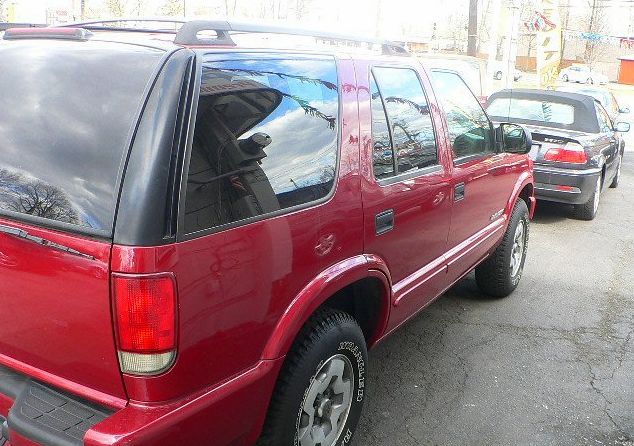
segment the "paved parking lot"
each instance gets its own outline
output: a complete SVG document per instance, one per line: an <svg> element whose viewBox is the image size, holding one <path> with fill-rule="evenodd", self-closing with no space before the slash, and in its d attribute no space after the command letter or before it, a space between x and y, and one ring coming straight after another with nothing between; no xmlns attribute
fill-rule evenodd
<svg viewBox="0 0 634 446"><path fill-rule="evenodd" d="M371 353L371 388L355 443L356 446L469 445L623 445L634 446L634 267L634 152L630 151L625 161L621 186L604 192L598 217L592 223L570 219L569 208L540 203L532 228L528 258L523 279L514 295L502 300L483 299L478 291L472 274Z"/></svg>

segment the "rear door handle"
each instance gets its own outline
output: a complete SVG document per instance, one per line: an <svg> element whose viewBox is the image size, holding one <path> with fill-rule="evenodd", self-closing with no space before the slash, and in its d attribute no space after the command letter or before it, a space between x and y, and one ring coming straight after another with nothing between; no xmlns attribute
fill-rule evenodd
<svg viewBox="0 0 634 446"><path fill-rule="evenodd" d="M465 183L460 183L455 186L454 191L454 201L459 201L464 199L465 197Z"/></svg>
<svg viewBox="0 0 634 446"><path fill-rule="evenodd" d="M375 230L377 235L381 235L392 230L394 227L394 211L390 209L380 213L375 216Z"/></svg>

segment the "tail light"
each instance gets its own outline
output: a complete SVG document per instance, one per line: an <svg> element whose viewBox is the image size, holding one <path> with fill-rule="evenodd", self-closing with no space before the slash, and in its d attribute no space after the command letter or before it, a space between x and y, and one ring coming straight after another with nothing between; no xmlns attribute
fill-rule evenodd
<svg viewBox="0 0 634 446"><path fill-rule="evenodd" d="M153 375L161 373L171 366L176 356L177 344L177 301L175 281L171 274L146 275L131 275L115 274L112 279L117 345L121 370L125 373L144 375Z"/></svg>
<svg viewBox="0 0 634 446"><path fill-rule="evenodd" d="M544 159L548 161L576 164L587 164L587 157L583 146L577 143L568 143L563 147L549 149L544 156Z"/></svg>

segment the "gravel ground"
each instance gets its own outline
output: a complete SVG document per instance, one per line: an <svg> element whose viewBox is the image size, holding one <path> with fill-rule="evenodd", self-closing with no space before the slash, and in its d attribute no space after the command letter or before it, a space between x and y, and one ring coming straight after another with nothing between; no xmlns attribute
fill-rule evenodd
<svg viewBox="0 0 634 446"><path fill-rule="evenodd" d="M599 215L592 223L570 219L570 208L541 202L532 227L527 263L520 286L511 297L500 300L484 299L477 290L473 275L467 277L408 324L370 353L370 390L354 446L473 445L571 445L634 445L634 269L630 264L634 254L634 156L628 152L620 187L603 192Z"/></svg>

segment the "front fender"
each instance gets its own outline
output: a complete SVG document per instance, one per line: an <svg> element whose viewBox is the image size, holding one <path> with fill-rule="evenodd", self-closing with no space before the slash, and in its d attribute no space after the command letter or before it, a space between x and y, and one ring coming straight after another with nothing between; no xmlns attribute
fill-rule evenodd
<svg viewBox="0 0 634 446"><path fill-rule="evenodd" d="M365 278L371 277L379 279L383 284L385 290L386 305L380 330L385 330L391 299L391 286L388 272L384 263L372 256L359 255L338 262L322 272L304 287L288 307L278 322L263 351L262 360L274 360L286 355L290 349L295 338L303 326L315 311L329 298L345 287ZM375 334L371 342L378 338L381 334Z"/></svg>
<svg viewBox="0 0 634 446"><path fill-rule="evenodd" d="M510 221L510 216L517 200L524 189L528 186L530 186L528 208L529 206L529 215L532 220L536 205L536 200L534 196L534 180L532 168L532 162L531 164L531 169L521 173L518 178L505 208L505 214L507 217L507 221Z"/></svg>

